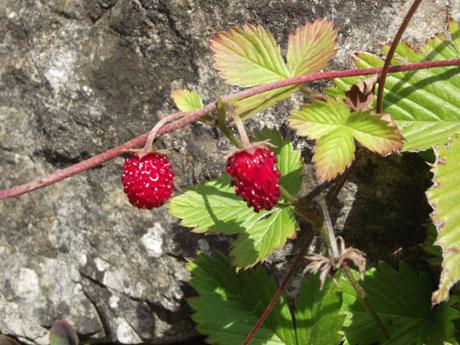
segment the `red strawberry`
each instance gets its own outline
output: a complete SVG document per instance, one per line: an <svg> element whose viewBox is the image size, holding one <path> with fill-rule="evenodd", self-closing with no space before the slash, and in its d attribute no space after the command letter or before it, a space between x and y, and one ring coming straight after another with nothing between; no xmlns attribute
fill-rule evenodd
<svg viewBox="0 0 460 345"><path fill-rule="evenodd" d="M136 156L132 156L126 159L123 166L123 173L121 179L125 192L128 196L130 203L136 207L150 209L154 207L158 207L165 203L172 195L174 185L173 181L175 174L167 156L157 153L151 153L141 158Z"/></svg>
<svg viewBox="0 0 460 345"><path fill-rule="evenodd" d="M261 147L256 149L253 154L245 150L237 152L230 156L227 162L227 172L232 178L232 183L235 187L236 194L241 196L247 202L248 206L253 207L257 213L261 209L271 210L277 203L280 193L279 181L280 177L280 173L276 165L277 160L275 154L269 149L265 147Z"/></svg>

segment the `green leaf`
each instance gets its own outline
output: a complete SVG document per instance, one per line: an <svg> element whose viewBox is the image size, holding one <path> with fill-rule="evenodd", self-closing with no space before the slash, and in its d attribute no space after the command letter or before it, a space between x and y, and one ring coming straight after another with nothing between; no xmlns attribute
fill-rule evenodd
<svg viewBox="0 0 460 345"><path fill-rule="evenodd" d="M79 341L75 329L69 323L63 320L56 320L53 324L49 332L50 345L78 345Z"/></svg>
<svg viewBox="0 0 460 345"><path fill-rule="evenodd" d="M242 28L238 27L233 28L228 32L219 32L211 42L211 48L213 55L214 67L219 71L219 75L230 84L245 87L250 87L275 81L289 77L289 71L284 61L279 47L276 43L271 33L267 31L261 26L254 26L250 24L246 24Z"/></svg>
<svg viewBox="0 0 460 345"><path fill-rule="evenodd" d="M226 175L217 180L189 188L184 194L174 197L169 205L169 209L171 214L181 219L181 225L195 228L194 231L202 233L207 232L214 234L239 234L238 238L233 244L231 252L234 264L239 267L250 267L263 260L275 249L284 245L288 238L293 237L297 228L297 223L294 216L294 211L292 207L281 201L271 212L263 210L257 213L247 206L243 200L235 194L234 189L230 184L230 178ZM280 184L294 195L299 191L301 180L300 176L302 164L300 160L300 153L294 150L291 145L282 140L280 136L272 132L265 132L257 137L262 138L270 138L275 146L274 150L277 154L279 168L282 176Z"/></svg>
<svg viewBox="0 0 460 345"><path fill-rule="evenodd" d="M299 76L305 74L316 72L327 66L330 60L336 55L336 51L335 47L337 38L335 30L331 21L327 19L318 19L316 21L297 28L295 32L290 34L288 43L287 58L288 67L292 76Z"/></svg>
<svg viewBox="0 0 460 345"><path fill-rule="evenodd" d="M423 151L434 145L447 143L449 137L460 130L460 99L458 95L460 91L460 76L458 67L444 67L389 74L386 81L383 103L385 112L392 116L405 139L403 151ZM423 61L454 59L460 59L460 34L458 23L450 22L450 31L453 42L441 35L437 35L417 50L404 43L399 44L392 63L398 65ZM376 56L368 53L358 53L355 57L356 67L365 68L383 66L383 60ZM362 78L346 78L336 81L337 86L343 91ZM382 49L387 53L388 45ZM329 89L329 93L339 93Z"/></svg>
<svg viewBox="0 0 460 345"><path fill-rule="evenodd" d="M427 229L427 236L424 242L421 247L424 251L431 256L427 261L430 265L435 266L440 266L442 263L442 252L441 247L437 246L435 243L437 236L437 232L436 227L432 224L428 224Z"/></svg>
<svg viewBox="0 0 460 345"><path fill-rule="evenodd" d="M460 280L460 212L458 208L460 200L460 139L457 137L447 145L442 145L435 148L435 153L437 158L432 170L434 174L433 180L434 184L427 192L428 199L433 209L431 216L433 222L437 229L437 238L435 243L441 247L443 256L441 277L438 289L433 296L433 303L438 303L448 299L449 295L449 290L456 282Z"/></svg>
<svg viewBox="0 0 460 345"><path fill-rule="evenodd" d="M341 344L342 336L338 333L341 328L344 321L344 316L340 312L342 305L342 299L339 286L330 279L327 280L322 290L320 290L320 284L319 275L310 275L302 283L299 294L296 299L295 308L295 315L297 339L298 344L309 344L314 345L319 344L336 345Z"/></svg>
<svg viewBox="0 0 460 345"><path fill-rule="evenodd" d="M203 106L202 100L199 94L195 91L191 91L183 89L176 89L171 92L171 96L176 106L180 111L187 112L191 112L196 111L202 108Z"/></svg>
<svg viewBox="0 0 460 345"><path fill-rule="evenodd" d="M298 111L293 111L289 118L290 127L296 130L297 134L317 140L314 152L313 159L317 174L322 180L329 181L346 170L353 160L355 149L355 140L371 151L384 155L399 150L402 144L402 138L400 134L385 117L367 112L351 112L348 106L342 101L329 98L325 101L316 100L311 104L305 105Z"/></svg>
<svg viewBox="0 0 460 345"><path fill-rule="evenodd" d="M226 345L242 344L247 335L271 299L277 288L277 284L273 278L269 278L261 268L254 269L237 273L232 269L227 259L221 253L215 253L210 256L202 254L187 266L191 273L190 285L196 290L199 296L188 300L195 313L192 318L198 325L198 331L209 336L208 341L213 344ZM252 340L251 345L296 345L291 314L283 294L270 315Z"/></svg>
<svg viewBox="0 0 460 345"><path fill-rule="evenodd" d="M293 86L289 86L269 91L246 98L242 99L237 98L229 101L228 103L234 106L235 112L240 116L243 121L249 118L254 114L259 113L272 106L288 98L296 91L301 87L295 85Z"/></svg>
<svg viewBox="0 0 460 345"><path fill-rule="evenodd" d="M401 263L399 273L386 263L380 263L377 269L372 269L366 272L365 280L360 282L365 291L372 306L384 323L390 334L390 339L384 339L377 325L357 296L349 281L342 277L341 284L343 289L344 309L348 314L344 330L346 339L349 344L371 344L376 343L384 345L403 345L420 344L443 345L445 341L453 340L455 333L453 321L460 317L460 312L452 306L452 302L441 304L432 309L431 300L432 287L430 280L426 274L422 273L418 274L405 263Z"/></svg>

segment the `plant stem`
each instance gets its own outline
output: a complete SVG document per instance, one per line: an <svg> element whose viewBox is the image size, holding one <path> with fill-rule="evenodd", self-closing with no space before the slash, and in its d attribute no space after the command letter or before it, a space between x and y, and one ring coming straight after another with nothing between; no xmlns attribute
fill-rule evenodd
<svg viewBox="0 0 460 345"><path fill-rule="evenodd" d="M290 280L293 275L297 270L302 262L303 259L315 236L316 232L311 231L299 252L296 256L293 263L290 268L271 300L262 314L247 336L243 344L244 345L248 345L268 317L280 298L287 286Z"/></svg>
<svg viewBox="0 0 460 345"><path fill-rule="evenodd" d="M422 1L423 0L414 0L414 1L398 30L393 40L385 61L384 65L379 77L378 83L377 104L376 109L377 113L383 113L383 102L384 86L388 71L389 71L391 62L398 44L400 41L411 19Z"/></svg>
<svg viewBox="0 0 460 345"><path fill-rule="evenodd" d="M49 185L102 164L118 156L127 150L142 145L147 139L149 131L131 140L100 154L64 169L60 169L49 175L43 178L36 180L8 189L0 191L0 200L18 196ZM319 72L269 83L248 89L223 97L224 102L236 97L245 98L271 90L290 85L303 84L313 81L354 76L368 75L380 73L383 69L382 67L375 68L340 70L324 72ZM190 113L183 118L172 123L165 125L158 132L158 136L184 127L197 120L216 109L216 103L213 102L198 111ZM456 66L460 65L460 59L449 60L429 61L398 66L391 66L388 71L391 72L399 72L438 67ZM174 113L167 116L168 118L178 116Z"/></svg>
<svg viewBox="0 0 460 345"><path fill-rule="evenodd" d="M305 221L311 225L315 228L319 227L321 225L322 221L314 211L312 208L307 205L298 201L295 197L290 194L284 187L280 185L280 190L283 197L294 207L294 211L301 219Z"/></svg>
<svg viewBox="0 0 460 345"><path fill-rule="evenodd" d="M335 236L333 227L330 215L325 201L322 198L319 203L323 212L324 221L323 225L320 230L321 235L326 243L328 244L329 252L331 257L339 257L339 253L337 245L337 241Z"/></svg>
<svg viewBox="0 0 460 345"><path fill-rule="evenodd" d="M380 329L383 335L387 339L391 337L385 325L371 304L365 291L354 277L349 267L345 266L342 268L345 275L352 285L352 286L368 311Z"/></svg>

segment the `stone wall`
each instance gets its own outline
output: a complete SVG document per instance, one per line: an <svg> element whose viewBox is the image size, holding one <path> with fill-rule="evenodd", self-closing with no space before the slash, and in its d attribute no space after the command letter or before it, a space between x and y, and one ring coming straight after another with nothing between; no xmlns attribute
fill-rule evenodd
<svg viewBox="0 0 460 345"><path fill-rule="evenodd" d="M0 188L6 188L50 173L108 149L150 129L158 118L174 110L169 95L172 87L188 87L197 90L207 102L232 90L219 80L211 66L208 42L216 32L248 21L263 25L272 31L284 50L288 33L299 25L319 17L334 19L339 30L338 55L333 68L351 67L350 53L359 49L377 52L378 44L393 37L409 4L401 0L37 0L0 0ZM199 250L227 246L228 238L198 236L179 226L164 210L140 211L130 206L120 186L121 157L97 168L41 190L0 203L0 333L13 335L29 344L47 344L46 327L57 318L65 319L76 325L81 336L94 342L168 344L196 336L184 298L192 293L186 283L188 275L183 264ZM428 170L421 160L413 156L406 159L369 159L363 162L341 197L341 207L334 210L340 227L352 242L367 249L372 259L390 254L400 246L415 246L414 237L423 242L422 226L428 210L423 194L429 178ZM172 148L171 158L178 175L176 185L180 187L218 176L223 168L223 151L230 146L216 131L200 124L193 125L161 138L159 146ZM457 14L457 4L444 1L426 0L408 30L408 37L415 42L446 28L447 17ZM282 112L288 104L268 111L251 122L254 127L285 128ZM305 171L311 178L309 189L317 183L308 165ZM394 200L394 204L385 213L386 200ZM380 243L386 233L393 234L388 242ZM303 144L305 156L309 158L308 145ZM367 243L379 243L369 249Z"/></svg>

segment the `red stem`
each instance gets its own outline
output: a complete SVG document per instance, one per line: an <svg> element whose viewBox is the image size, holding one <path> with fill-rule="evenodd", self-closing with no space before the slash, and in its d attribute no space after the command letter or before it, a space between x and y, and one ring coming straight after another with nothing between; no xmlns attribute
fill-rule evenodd
<svg viewBox="0 0 460 345"><path fill-rule="evenodd" d="M393 40L390 48L384 63L383 69L379 77L378 85L377 100L377 104L376 108L378 114L383 112L383 102L384 86L387 74L390 68L390 65L397 47L411 19L416 11L422 0L415 0L412 5L405 17L398 30Z"/></svg>
<svg viewBox="0 0 460 345"><path fill-rule="evenodd" d="M286 288L293 274L296 272L313 240L316 232L312 230L298 254L296 256L292 265L275 293L272 298L270 302L260 317L247 336L243 344L244 345L248 345L270 314L272 310L276 305L279 299Z"/></svg>
<svg viewBox="0 0 460 345"><path fill-rule="evenodd" d="M149 131L123 144L91 158L61 170L61 169L44 178L36 180L8 189L0 191L0 200L18 196L49 185L99 165L118 156L127 150L142 145L148 139ZM223 97L224 102L236 97L245 98L268 91L286 86L306 83L319 80L356 76L375 74L382 73L383 67L378 67L374 68L341 70L314 73L282 80L266 84L248 89ZM181 128L195 121L216 109L216 103L211 103L198 111L193 112L183 118L161 128L158 132L159 135ZM452 60L428 61L417 63L390 67L388 71L393 73L421 69L440 67L455 66L460 65L460 59ZM174 113L167 116L170 117L177 117L179 113Z"/></svg>

